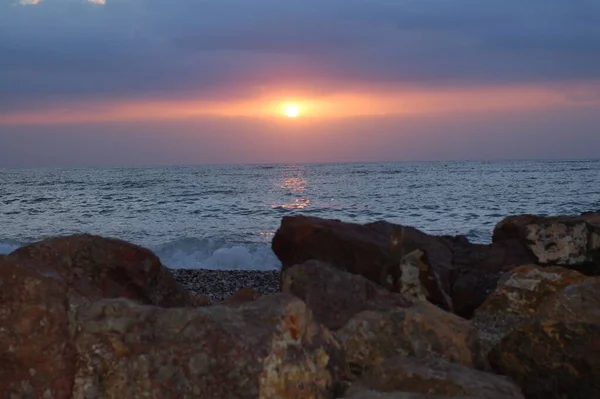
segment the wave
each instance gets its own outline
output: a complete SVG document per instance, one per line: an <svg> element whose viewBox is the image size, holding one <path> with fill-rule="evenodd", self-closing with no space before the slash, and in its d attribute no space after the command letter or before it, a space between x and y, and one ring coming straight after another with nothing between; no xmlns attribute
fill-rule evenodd
<svg viewBox="0 0 600 399"><path fill-rule="evenodd" d="M273 252L268 244L254 244L228 243L207 239L184 238L153 247L149 247L160 259L165 266L174 269L199 269L222 270L280 270L281 263ZM22 245L9 241L0 241L0 254L8 254L20 247Z"/></svg>
<svg viewBox="0 0 600 399"><path fill-rule="evenodd" d="M249 243L245 244L238 243L232 244L209 239L183 238L151 248L159 257L164 265L170 268L183 269L239 270L280 270L281 263L273 252L268 244Z"/></svg>

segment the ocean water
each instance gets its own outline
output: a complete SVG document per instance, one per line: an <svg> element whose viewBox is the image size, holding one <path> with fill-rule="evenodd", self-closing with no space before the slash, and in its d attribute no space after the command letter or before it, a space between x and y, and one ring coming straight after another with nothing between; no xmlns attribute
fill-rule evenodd
<svg viewBox="0 0 600 399"><path fill-rule="evenodd" d="M465 234L472 242L490 242L493 226L507 215L530 213L542 215L574 214L600 209L600 161L522 161L518 162L462 162L272 165L199 166L179 167L44 169L0 169L0 253L7 253L24 244L50 236L85 233L121 238L150 248L171 268L246 269L276 269L280 263L270 249L270 242L284 215L302 214L362 223L383 220L410 225L434 234Z"/></svg>

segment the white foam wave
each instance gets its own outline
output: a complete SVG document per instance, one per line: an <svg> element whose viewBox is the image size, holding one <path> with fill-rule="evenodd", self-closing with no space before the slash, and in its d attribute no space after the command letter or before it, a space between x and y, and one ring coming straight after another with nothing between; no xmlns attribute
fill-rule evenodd
<svg viewBox="0 0 600 399"><path fill-rule="evenodd" d="M278 259L267 244L227 244L209 240L193 239L182 239L170 243L161 245L153 249L164 265L170 268L225 270L278 270L281 265Z"/></svg>
<svg viewBox="0 0 600 399"><path fill-rule="evenodd" d="M272 251L268 244L227 244L212 240L186 238L160 245L151 249L161 260L164 265L170 268L189 269L235 270L279 270L281 263ZM13 242L0 241L0 254L9 254L21 246Z"/></svg>

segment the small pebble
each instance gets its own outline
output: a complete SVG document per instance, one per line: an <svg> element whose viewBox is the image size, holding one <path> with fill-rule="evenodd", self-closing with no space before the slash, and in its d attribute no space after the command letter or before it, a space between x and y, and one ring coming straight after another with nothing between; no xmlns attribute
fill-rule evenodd
<svg viewBox="0 0 600 399"><path fill-rule="evenodd" d="M221 301L227 298L239 290L243 288L251 287L262 294L271 294L279 292L280 280L280 270L265 271L253 270L218 270L196 269L170 269L176 279L184 288L193 293L207 295L215 302Z"/></svg>

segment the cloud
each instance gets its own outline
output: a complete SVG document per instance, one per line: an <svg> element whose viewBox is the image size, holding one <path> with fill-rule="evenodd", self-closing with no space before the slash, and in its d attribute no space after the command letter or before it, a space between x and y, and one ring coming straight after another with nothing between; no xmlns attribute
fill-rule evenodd
<svg viewBox="0 0 600 399"><path fill-rule="evenodd" d="M551 82L592 81L600 79L600 3L592 0L573 1L545 0L490 2L459 0L310 0L298 1L262 0L178 0L112 1L102 7L87 7L83 0L51 0L38 7L0 7L0 106L0 111L40 104L103 98L121 99L186 97L237 98L252 97L274 87L311 92L315 95L365 87L420 86L427 88L512 85ZM103 5L105 0L87 0Z"/></svg>
<svg viewBox="0 0 600 399"><path fill-rule="evenodd" d="M39 3L44 0L19 0L19 4L22 5L26 6L29 5L35 5L39 4Z"/></svg>

